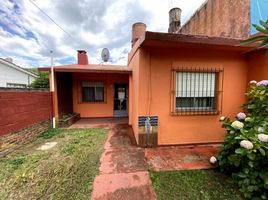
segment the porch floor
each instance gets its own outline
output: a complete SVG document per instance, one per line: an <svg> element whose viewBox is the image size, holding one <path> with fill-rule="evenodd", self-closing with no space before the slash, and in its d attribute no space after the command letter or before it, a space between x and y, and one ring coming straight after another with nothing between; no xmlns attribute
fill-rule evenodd
<svg viewBox="0 0 268 200"><path fill-rule="evenodd" d="M128 124L128 118L126 117L121 117L119 118L82 118L70 126L69 128L99 128L110 127L115 125L124 124Z"/></svg>

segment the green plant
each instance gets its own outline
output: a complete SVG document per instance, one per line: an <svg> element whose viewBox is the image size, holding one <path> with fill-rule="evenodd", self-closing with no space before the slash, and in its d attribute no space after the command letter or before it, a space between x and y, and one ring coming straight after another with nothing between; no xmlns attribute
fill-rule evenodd
<svg viewBox="0 0 268 200"><path fill-rule="evenodd" d="M39 138L49 139L55 136L56 135L57 135L61 133L59 129L49 129L41 133L38 137Z"/></svg>
<svg viewBox="0 0 268 200"><path fill-rule="evenodd" d="M32 88L49 88L49 74L44 72L41 72L35 80L30 86Z"/></svg>
<svg viewBox="0 0 268 200"><path fill-rule="evenodd" d="M247 94L247 102L243 107L247 114L239 113L234 121L233 121L228 118L220 118L223 123L222 127L227 130L224 143L220 150L219 154L217 157L219 169L224 172L230 173L235 181L238 183L240 190L247 199L268 199L268 173L267 169L268 163L268 88L268 81L265 80L258 83L253 81Z"/></svg>
<svg viewBox="0 0 268 200"><path fill-rule="evenodd" d="M225 175L214 170L189 170L185 171L181 170L182 171L164 171L158 172L150 171L150 177L155 191L157 195L157 200L209 200L226 200L230 199L241 200L243 199L236 185L231 178Z"/></svg>
<svg viewBox="0 0 268 200"><path fill-rule="evenodd" d="M257 36L251 37L241 42L241 45L245 45L250 44L257 42L260 42L257 46L256 48L259 49L263 48L267 46L268 46L268 20L265 22L261 20L260 21L260 25L253 24L253 27L262 34ZM268 55L268 49L266 52L266 55Z"/></svg>

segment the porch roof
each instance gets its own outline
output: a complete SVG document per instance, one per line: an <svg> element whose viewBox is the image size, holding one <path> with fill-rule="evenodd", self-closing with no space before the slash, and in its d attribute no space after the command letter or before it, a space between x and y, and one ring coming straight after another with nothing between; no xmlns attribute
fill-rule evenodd
<svg viewBox="0 0 268 200"><path fill-rule="evenodd" d="M102 73L121 73L130 74L132 73L132 69L127 66L119 65L104 65L100 64L98 65L94 64L82 65L74 64L70 64L72 65L68 65L54 66L54 71L57 72L83 72ZM50 71L51 69L51 67L41 67L40 66L39 71Z"/></svg>

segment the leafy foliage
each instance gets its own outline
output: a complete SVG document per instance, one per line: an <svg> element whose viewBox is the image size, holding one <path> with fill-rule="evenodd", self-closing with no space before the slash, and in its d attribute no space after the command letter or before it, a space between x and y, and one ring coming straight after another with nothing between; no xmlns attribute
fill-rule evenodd
<svg viewBox="0 0 268 200"><path fill-rule="evenodd" d="M227 130L224 143L217 158L219 167L221 171L232 174L233 179L238 183L240 190L247 199L268 199L268 173L267 169L268 165L268 141L264 141L260 139L260 135L268 136L268 85L263 85L256 83L258 84L252 84L247 95L248 99L246 104L243 107L247 113L247 117L244 119L237 119L245 125L242 128L238 129L233 126L233 122L228 118L222 119L223 125L221 126ZM241 141L245 141L253 146L244 146Z"/></svg>
<svg viewBox="0 0 268 200"><path fill-rule="evenodd" d="M31 88L49 88L49 74L44 72L41 72L39 75L31 85Z"/></svg>
<svg viewBox="0 0 268 200"><path fill-rule="evenodd" d="M241 45L245 45L250 44L257 42L259 42L259 43L256 48L259 49L263 48L267 46L268 46L268 20L265 22L261 20L260 21L260 25L253 24L254 28L261 33L262 33L262 35L258 35L247 39L243 41L242 41ZM266 55L268 55L268 49L266 52Z"/></svg>

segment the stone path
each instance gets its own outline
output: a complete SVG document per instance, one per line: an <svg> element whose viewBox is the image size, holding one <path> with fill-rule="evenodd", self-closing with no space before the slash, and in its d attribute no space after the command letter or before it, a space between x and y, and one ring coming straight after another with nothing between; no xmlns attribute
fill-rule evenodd
<svg viewBox="0 0 268 200"><path fill-rule="evenodd" d="M93 186L93 191L91 196L92 200L142 200L156 200L156 195L153 189L151 181L149 175L148 170L148 166L145 157L145 150L136 146L131 127L127 125L114 125L109 132L108 138L105 144L105 150L101 158L100 175L95 178Z"/></svg>
<svg viewBox="0 0 268 200"><path fill-rule="evenodd" d="M137 147L131 126L124 124L117 124L109 123L110 130L104 147L104 151L100 160L101 162L99 169L100 173L101 174L94 179L93 187L93 191L91 196L92 200L156 200L157 198L152 186L148 170L150 169L156 171L178 170L201 169L208 169L214 167L209 163L209 159L212 155L216 155L218 151L218 145L212 145L180 146L169 146L153 148L143 148Z"/></svg>

